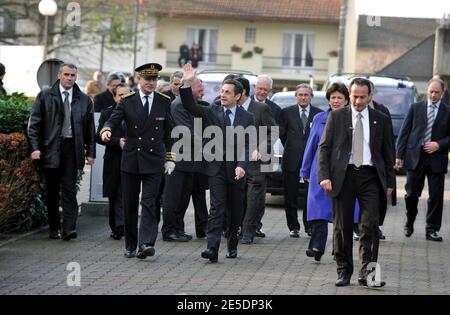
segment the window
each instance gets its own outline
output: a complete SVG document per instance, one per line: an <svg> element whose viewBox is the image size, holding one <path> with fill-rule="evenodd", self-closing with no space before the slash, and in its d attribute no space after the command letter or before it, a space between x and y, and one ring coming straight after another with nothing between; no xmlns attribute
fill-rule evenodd
<svg viewBox="0 0 450 315"><path fill-rule="evenodd" d="M15 33L15 20L8 16L0 16L0 33L6 34L7 35L11 35Z"/></svg>
<svg viewBox="0 0 450 315"><path fill-rule="evenodd" d="M133 26L132 22L127 21L119 19L112 19L110 29L109 28L110 42L112 44L119 44L117 45L131 44L133 39Z"/></svg>
<svg viewBox="0 0 450 315"><path fill-rule="evenodd" d="M4 33L5 31L5 18L2 16L0 16L0 33Z"/></svg>
<svg viewBox="0 0 450 315"><path fill-rule="evenodd" d="M193 27L187 27L187 44L191 49L193 43L197 43L200 47L202 59L200 61L208 63L213 63L217 62L217 57L218 35L218 30L215 28Z"/></svg>
<svg viewBox="0 0 450 315"><path fill-rule="evenodd" d="M314 52L315 36L313 33L291 32L285 32L283 35L282 62L282 66L295 67L304 67L309 68L314 66Z"/></svg>
<svg viewBox="0 0 450 315"><path fill-rule="evenodd" d="M245 30L245 43L255 43L256 39L256 28L254 27L247 27Z"/></svg>

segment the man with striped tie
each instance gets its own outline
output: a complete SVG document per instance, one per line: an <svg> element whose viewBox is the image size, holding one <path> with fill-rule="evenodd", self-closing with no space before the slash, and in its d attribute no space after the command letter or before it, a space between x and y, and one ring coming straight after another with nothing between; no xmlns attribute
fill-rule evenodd
<svg viewBox="0 0 450 315"><path fill-rule="evenodd" d="M405 187L406 193L405 197L407 220L404 228L405 236L410 237L414 230L414 222L418 212L418 201L424 186L425 176L427 177L429 190L428 208L426 218L426 239L433 241L442 241L442 237L438 233L441 226L443 206L444 183L448 165L448 153L450 142L450 107L441 100L444 89L444 82L434 77L429 83L427 92L429 100L412 104L403 125L397 140L397 156L395 168L400 169L403 165L407 171L407 179Z"/></svg>

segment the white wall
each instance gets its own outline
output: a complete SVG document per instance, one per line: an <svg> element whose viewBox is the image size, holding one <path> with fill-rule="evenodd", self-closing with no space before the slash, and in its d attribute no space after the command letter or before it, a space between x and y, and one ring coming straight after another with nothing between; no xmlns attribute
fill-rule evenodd
<svg viewBox="0 0 450 315"><path fill-rule="evenodd" d="M6 73L4 80L4 84L9 94L15 92L20 92L30 97L36 96L40 90L37 81L37 72L42 62L44 50L42 46L0 46L0 61L5 65Z"/></svg>

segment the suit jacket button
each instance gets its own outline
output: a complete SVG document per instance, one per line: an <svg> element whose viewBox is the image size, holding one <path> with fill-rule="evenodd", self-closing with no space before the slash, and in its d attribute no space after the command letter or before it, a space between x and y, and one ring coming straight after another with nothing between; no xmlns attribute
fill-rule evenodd
<svg viewBox="0 0 450 315"><path fill-rule="evenodd" d="M137 129L138 128L135 124L135 129Z"/></svg>
<svg viewBox="0 0 450 315"><path fill-rule="evenodd" d="M140 151L140 148L138 148L137 151Z"/></svg>
<svg viewBox="0 0 450 315"><path fill-rule="evenodd" d="M156 130L158 130L158 127L155 127Z"/></svg>
<svg viewBox="0 0 450 315"><path fill-rule="evenodd" d="M150 149L150 152L153 152L153 149Z"/></svg>
<svg viewBox="0 0 450 315"><path fill-rule="evenodd" d="M142 140L142 138L140 137L137 139Z"/></svg>
<svg viewBox="0 0 450 315"><path fill-rule="evenodd" d="M154 138L151 138L151 141L154 141Z"/></svg>

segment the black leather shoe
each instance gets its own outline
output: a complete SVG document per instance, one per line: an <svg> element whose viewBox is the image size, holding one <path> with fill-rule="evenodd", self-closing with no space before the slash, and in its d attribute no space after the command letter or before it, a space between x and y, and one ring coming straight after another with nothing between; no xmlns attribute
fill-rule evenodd
<svg viewBox="0 0 450 315"><path fill-rule="evenodd" d="M314 248L312 249L310 249L306 250L306 255L309 257L314 257L315 261L320 262L321 258L323 254L323 253L318 250L319 249Z"/></svg>
<svg viewBox="0 0 450 315"><path fill-rule="evenodd" d="M310 238L312 235L312 229L310 228L309 227L306 231L307 234Z"/></svg>
<svg viewBox="0 0 450 315"><path fill-rule="evenodd" d="M266 236L264 232L261 230L256 230L255 235L257 237L264 238Z"/></svg>
<svg viewBox="0 0 450 315"><path fill-rule="evenodd" d="M293 229L295 230L290 231L290 237L297 238L299 238L300 237L299 230Z"/></svg>
<svg viewBox="0 0 450 315"><path fill-rule="evenodd" d="M426 240L436 241L438 242L442 242L443 238L435 231L435 232L426 235Z"/></svg>
<svg viewBox="0 0 450 315"><path fill-rule="evenodd" d="M137 254L137 258L141 259L145 259L147 257L154 256L155 252L155 251L154 247L147 244L144 244L139 246L139 249Z"/></svg>
<svg viewBox="0 0 450 315"><path fill-rule="evenodd" d="M204 232L197 232L196 234L196 238L199 239L206 239L206 233Z"/></svg>
<svg viewBox="0 0 450 315"><path fill-rule="evenodd" d="M346 275L342 275L338 277L335 283L335 286L340 287L346 286L350 285L350 277Z"/></svg>
<svg viewBox="0 0 450 315"><path fill-rule="evenodd" d="M52 239L60 239L61 237L61 235L59 231L50 231L49 234L49 238Z"/></svg>
<svg viewBox="0 0 450 315"><path fill-rule="evenodd" d="M186 238L188 241L192 240L193 236L192 238L192 235L187 234L183 231L178 233L177 232L178 236Z"/></svg>
<svg viewBox="0 0 450 315"><path fill-rule="evenodd" d="M226 258L233 259L237 257L237 250L231 250L227 252L226 257Z"/></svg>
<svg viewBox="0 0 450 315"><path fill-rule="evenodd" d="M128 258L134 258L136 255L136 251L126 251L124 254L125 257Z"/></svg>
<svg viewBox="0 0 450 315"><path fill-rule="evenodd" d="M382 281L378 283L373 283L369 285L366 278L360 278L362 277L358 278L358 284L361 286L373 288L380 288L385 286L386 284L386 282Z"/></svg>
<svg viewBox="0 0 450 315"><path fill-rule="evenodd" d="M190 240L186 237L181 235L175 234L177 233L173 233L168 235L163 235L163 241L176 242L187 242Z"/></svg>
<svg viewBox="0 0 450 315"><path fill-rule="evenodd" d="M379 233L379 239L381 240L385 240L386 238L381 229L380 228L378 229Z"/></svg>
<svg viewBox="0 0 450 315"><path fill-rule="evenodd" d="M404 229L404 233L406 237L410 237L413 234L414 230L412 227L405 226Z"/></svg>
<svg viewBox="0 0 450 315"><path fill-rule="evenodd" d="M249 245L253 244L253 238L250 236L244 235L241 241L241 244Z"/></svg>
<svg viewBox="0 0 450 315"><path fill-rule="evenodd" d="M201 253L201 257L207 259L208 259L213 263L217 263L218 261L218 251L213 249L206 249Z"/></svg>
<svg viewBox="0 0 450 315"><path fill-rule="evenodd" d="M62 237L61 235L62 240L67 241L71 239L73 239L77 238L77 232L74 230L73 230L69 232L64 232L63 230L62 235Z"/></svg>

